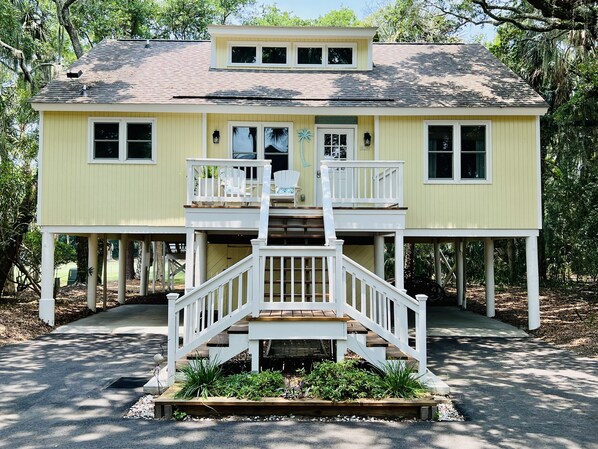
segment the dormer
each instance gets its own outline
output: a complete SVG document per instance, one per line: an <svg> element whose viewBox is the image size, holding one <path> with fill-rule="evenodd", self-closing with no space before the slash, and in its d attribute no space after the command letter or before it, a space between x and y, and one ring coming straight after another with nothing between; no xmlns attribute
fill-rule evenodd
<svg viewBox="0 0 598 449"><path fill-rule="evenodd" d="M212 25L207 28L211 36L211 68L224 69L299 70L336 70L359 71L372 70L372 42L377 28L299 27L235 26Z"/></svg>

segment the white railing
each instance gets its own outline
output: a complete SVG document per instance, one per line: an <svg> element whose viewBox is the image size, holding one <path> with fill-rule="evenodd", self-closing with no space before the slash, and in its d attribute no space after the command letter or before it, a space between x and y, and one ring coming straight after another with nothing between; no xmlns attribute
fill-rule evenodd
<svg viewBox="0 0 598 449"><path fill-rule="evenodd" d="M263 167L262 186L262 193L260 207L260 219L258 233L258 239L259 239L267 243L270 202L271 184L271 165L266 165Z"/></svg>
<svg viewBox="0 0 598 449"><path fill-rule="evenodd" d="M403 197L404 161L344 161L322 160L321 165L321 173L325 172L323 168L328 166L331 198L332 202L335 206L359 206L357 205L386 207L395 206L403 206Z"/></svg>
<svg viewBox="0 0 598 449"><path fill-rule="evenodd" d="M219 159L187 159L187 204L202 203L218 203L222 204L237 203L247 204L254 203L261 203L265 187L263 182L264 178L264 171L266 166L271 167L271 161L267 160ZM267 190L269 195L270 184L268 183Z"/></svg>
<svg viewBox="0 0 598 449"><path fill-rule="evenodd" d="M169 300L168 368L169 386L174 380L175 362L211 339L235 323L251 313L251 296L253 289L253 256L248 256L234 265L178 299ZM182 336L179 329L181 320L183 324Z"/></svg>
<svg viewBox="0 0 598 449"><path fill-rule="evenodd" d="M343 282L345 286L345 304L344 313L356 320L394 345L407 355L417 360L420 374L426 374L426 295L418 295L415 299L381 279L373 273L367 270L347 257L343 256L342 272ZM415 315L415 347L409 344L408 329L408 321L409 311Z"/></svg>
<svg viewBox="0 0 598 449"><path fill-rule="evenodd" d="M321 176L322 198L322 209L324 226L325 236L325 240L327 244L332 245L335 240L336 242L336 234L334 222L333 209L332 197L330 185L329 169L327 165L322 165L320 170Z"/></svg>

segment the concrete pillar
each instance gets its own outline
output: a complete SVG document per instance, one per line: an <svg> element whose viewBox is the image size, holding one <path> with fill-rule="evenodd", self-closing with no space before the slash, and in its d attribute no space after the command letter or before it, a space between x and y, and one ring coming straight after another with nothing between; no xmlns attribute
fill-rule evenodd
<svg viewBox="0 0 598 449"><path fill-rule="evenodd" d="M380 235L376 235L374 238L374 260L375 274L382 279L385 279L384 260L384 236Z"/></svg>
<svg viewBox="0 0 598 449"><path fill-rule="evenodd" d="M457 266L457 303L459 307L464 307L464 300L465 296L464 287L465 284L464 279L464 258L463 241L459 239L455 241L456 264Z"/></svg>
<svg viewBox="0 0 598 449"><path fill-rule="evenodd" d="M98 234L90 234L88 237L88 261L87 284L87 303L88 307L91 311L96 312L97 287L98 267Z"/></svg>
<svg viewBox="0 0 598 449"><path fill-rule="evenodd" d="M150 263L150 247L151 243L149 235L144 238L144 241L142 242L141 261L140 287L140 296L146 296L148 292L149 265Z"/></svg>
<svg viewBox="0 0 598 449"><path fill-rule="evenodd" d="M193 289L194 285L194 259L195 237L195 230L187 230L186 235L186 241L185 274L185 293L187 293Z"/></svg>
<svg viewBox="0 0 598 449"><path fill-rule="evenodd" d="M42 232L42 249L41 282L41 293L39 307L39 318L51 326L54 326L55 320L55 301L53 292L54 288L54 257L55 247L54 234L47 232Z"/></svg>
<svg viewBox="0 0 598 449"><path fill-rule="evenodd" d="M404 289L404 239L403 232L402 230L395 233L395 286L399 289Z"/></svg>
<svg viewBox="0 0 598 449"><path fill-rule="evenodd" d="M528 325L530 331L540 327L540 312L539 289L538 251L537 246L537 236L531 236L526 238L526 255L527 277L528 305Z"/></svg>
<svg viewBox="0 0 598 449"><path fill-rule="evenodd" d="M438 241L434 241L434 259L435 277L435 281L440 285L442 285L442 268L440 254L440 245Z"/></svg>
<svg viewBox="0 0 598 449"><path fill-rule="evenodd" d="M118 279L118 300L119 304L124 304L126 297L126 271L127 249L128 241L127 236L123 234L119 241L119 257L118 266L119 270Z"/></svg>
<svg viewBox="0 0 598 449"><path fill-rule="evenodd" d="M488 317L495 317L495 290L494 267L494 244L492 238L486 238L484 241L485 271L485 281L486 313Z"/></svg>

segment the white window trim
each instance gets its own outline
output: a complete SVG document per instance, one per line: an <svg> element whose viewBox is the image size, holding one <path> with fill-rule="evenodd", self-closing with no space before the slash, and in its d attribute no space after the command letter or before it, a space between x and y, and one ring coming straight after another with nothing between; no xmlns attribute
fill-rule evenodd
<svg viewBox="0 0 598 449"><path fill-rule="evenodd" d="M300 68L357 68L357 43L352 43L340 42L336 43L332 42L324 43L312 43L307 42L295 44L294 59L294 66ZM328 48L351 48L353 53L353 64L328 64ZM299 64L298 59L298 48L322 48L322 53L323 60L322 64Z"/></svg>
<svg viewBox="0 0 598 449"><path fill-rule="evenodd" d="M234 67L254 67L258 66L263 67L287 67L291 66L292 57L291 50L291 46L289 43L271 42L247 42L244 41L240 42L229 42L227 50L227 65ZM283 64L271 63L262 63L262 47L282 47L287 49L287 62ZM256 47L256 63L232 63L232 47Z"/></svg>
<svg viewBox="0 0 598 449"><path fill-rule="evenodd" d="M274 127L278 128L287 127L289 131L288 166L288 170L293 170L293 140L294 142L293 126L293 122L264 122L242 121L232 121L228 123L229 142L228 147L229 157L233 159L233 127L258 127L257 152L256 159L264 159L265 155L264 136L264 128L269 127Z"/></svg>
<svg viewBox="0 0 598 449"><path fill-rule="evenodd" d="M150 118L110 117L90 117L88 120L88 162L92 164L127 164L140 165L156 164L157 160L156 133L156 118ZM129 123L150 123L152 127L152 155L151 159L127 159L126 154L127 150L126 145L127 140L126 131L126 125ZM94 158L94 123L119 123L119 159L98 158Z"/></svg>
<svg viewBox="0 0 598 449"><path fill-rule="evenodd" d="M485 120L433 120L424 122L424 184L492 184L492 136L491 121ZM460 179L461 167L461 126L475 126L482 125L486 127L486 154L486 179ZM429 126L453 126L453 179L430 179L429 174L428 157L429 149L428 130Z"/></svg>

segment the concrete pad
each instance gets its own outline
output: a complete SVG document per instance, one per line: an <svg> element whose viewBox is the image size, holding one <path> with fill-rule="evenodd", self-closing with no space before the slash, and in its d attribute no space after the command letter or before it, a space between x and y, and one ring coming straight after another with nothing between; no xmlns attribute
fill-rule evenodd
<svg viewBox="0 0 598 449"><path fill-rule="evenodd" d="M136 304L132 305L124 305L110 309L59 327L52 332L54 333L65 334L149 334L168 335L168 320L167 313L168 307L165 305L155 305Z"/></svg>
<svg viewBox="0 0 598 449"><path fill-rule="evenodd" d="M422 376L419 379L428 389L432 394L441 395L445 396L450 394L450 388L448 384L447 384L432 372L428 369L427 372Z"/></svg>
<svg viewBox="0 0 598 449"><path fill-rule="evenodd" d="M496 319L490 318L468 311L462 310L456 307L443 306L441 307L428 307L427 312L427 336L433 337L528 337L527 333L516 327L502 322Z"/></svg>

